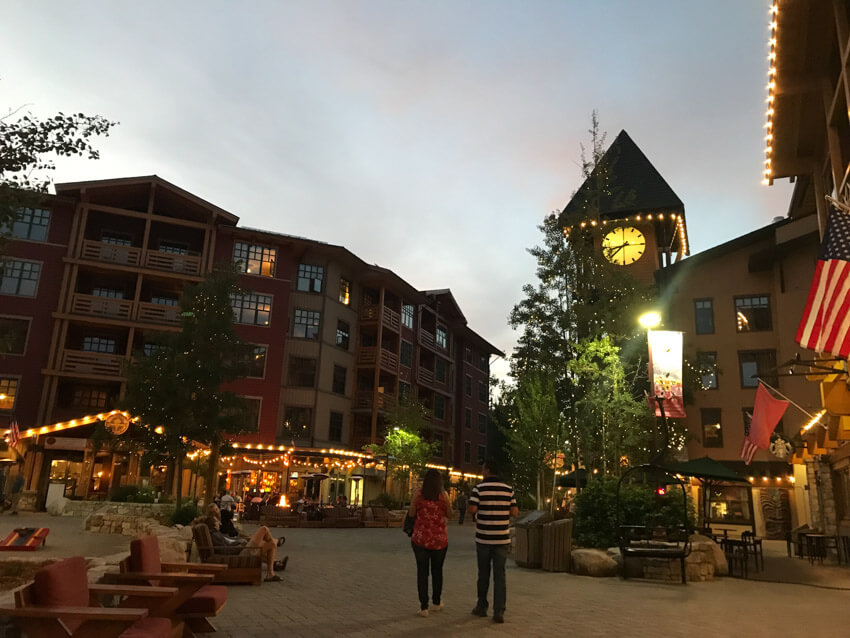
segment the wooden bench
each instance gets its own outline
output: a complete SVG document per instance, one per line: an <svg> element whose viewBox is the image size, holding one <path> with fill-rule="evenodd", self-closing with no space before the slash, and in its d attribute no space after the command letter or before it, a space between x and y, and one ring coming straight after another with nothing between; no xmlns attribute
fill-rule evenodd
<svg viewBox="0 0 850 638"><path fill-rule="evenodd" d="M260 547L223 548L215 547L212 542L208 527L203 522L193 526L193 538L198 550L198 554L202 563L208 563L225 565L226 569L216 574L213 582L223 584L244 583L258 585L263 581L263 566Z"/></svg>

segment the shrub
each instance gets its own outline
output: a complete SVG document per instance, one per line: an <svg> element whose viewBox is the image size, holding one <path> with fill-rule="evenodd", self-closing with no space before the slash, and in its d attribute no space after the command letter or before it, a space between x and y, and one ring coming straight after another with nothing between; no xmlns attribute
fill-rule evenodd
<svg viewBox="0 0 850 638"><path fill-rule="evenodd" d="M398 509L402 507L399 501L395 500L387 493L382 493L370 501L369 505L373 506L384 507L388 509Z"/></svg>
<svg viewBox="0 0 850 638"><path fill-rule="evenodd" d="M617 489L618 479L613 476L589 481L586 487L575 499L574 537L577 545L588 547L607 548L618 544L617 516ZM650 486L641 484L623 484L621 491L621 523L628 524L669 527L682 524L683 516L687 518L689 528L693 530L694 520L693 504L688 492L687 504L683 504L679 487L671 487L668 493L662 496L657 495Z"/></svg>
<svg viewBox="0 0 850 638"><path fill-rule="evenodd" d="M173 513L171 519L171 525L188 525L199 516L199 510L196 502L190 502L182 506Z"/></svg>
<svg viewBox="0 0 850 638"><path fill-rule="evenodd" d="M155 503L155 493L152 488L145 486L125 485L115 489L110 496L110 500L116 502Z"/></svg>

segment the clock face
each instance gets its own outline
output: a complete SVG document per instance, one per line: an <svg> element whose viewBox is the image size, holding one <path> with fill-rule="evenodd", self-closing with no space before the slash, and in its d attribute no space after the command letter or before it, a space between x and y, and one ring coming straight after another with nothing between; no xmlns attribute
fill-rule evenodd
<svg viewBox="0 0 850 638"><path fill-rule="evenodd" d="M612 263L619 265L628 265L637 261L645 253L646 243L644 235L637 229L633 227L617 227L604 236L602 242L603 255Z"/></svg>

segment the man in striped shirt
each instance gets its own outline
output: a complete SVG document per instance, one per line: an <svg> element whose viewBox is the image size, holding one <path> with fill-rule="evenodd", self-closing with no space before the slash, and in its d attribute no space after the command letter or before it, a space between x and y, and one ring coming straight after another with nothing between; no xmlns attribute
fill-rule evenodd
<svg viewBox="0 0 850 638"><path fill-rule="evenodd" d="M490 575L492 565L493 581L493 620L498 623L503 623L506 599L505 565L511 541L509 528L510 518L519 515L513 488L498 478L498 467L494 461L486 461L483 466L484 480L474 488L469 500L468 512L476 516L476 543L478 567L477 592L477 604L471 613L483 617L487 616Z"/></svg>

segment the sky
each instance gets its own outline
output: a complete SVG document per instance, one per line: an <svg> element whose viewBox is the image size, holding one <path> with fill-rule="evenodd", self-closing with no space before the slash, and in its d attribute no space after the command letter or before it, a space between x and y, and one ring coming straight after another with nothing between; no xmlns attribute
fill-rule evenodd
<svg viewBox="0 0 850 638"><path fill-rule="evenodd" d="M238 216L241 225L343 245L365 261L389 268L420 290L450 288L473 330L509 355L518 337L506 320L525 283L535 283L535 263L526 250L543 242L538 226L547 214L564 206L581 183L581 144L588 146L591 114L595 109L609 144L624 128L684 203L692 255L760 227L785 214L791 191L787 180L762 186L769 0L716 0L710 3L678 0L464 0L226 1L146 2L6 0L0 25L0 112L18 109L44 116L60 111L99 114L120 122L107 139L97 140L101 160L60 160L52 179L57 183L154 174ZM496 361L493 372L504 376L508 363Z"/></svg>

